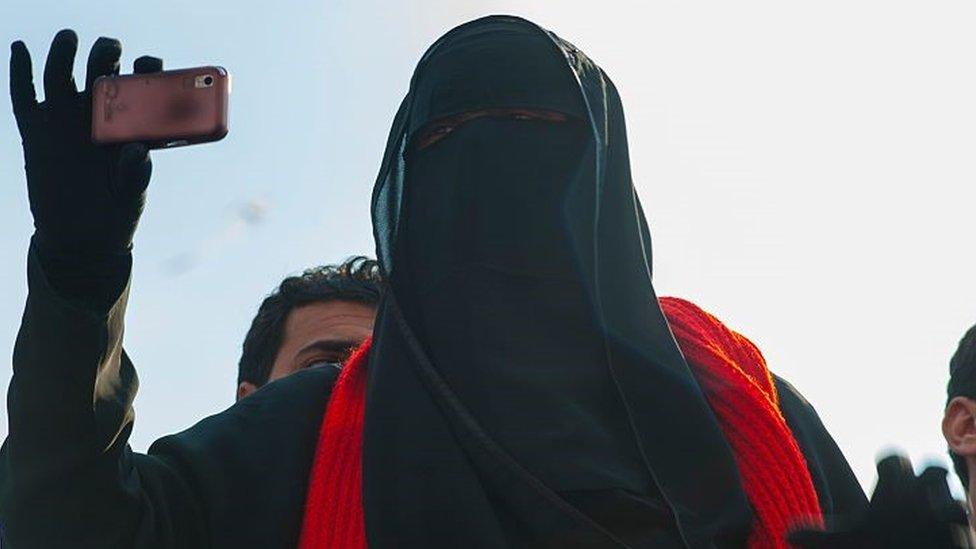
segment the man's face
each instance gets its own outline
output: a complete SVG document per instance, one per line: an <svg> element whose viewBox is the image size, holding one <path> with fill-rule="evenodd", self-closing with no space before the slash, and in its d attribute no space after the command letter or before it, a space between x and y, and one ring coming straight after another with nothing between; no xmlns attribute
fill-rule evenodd
<svg viewBox="0 0 976 549"><path fill-rule="evenodd" d="M353 301L331 300L323 302L312 303L293 309L286 319L281 344L270 372L269 383L302 369L326 363L342 363L372 332L376 311L373 306ZM238 388L238 399L245 397L258 388L252 384L243 381Z"/></svg>

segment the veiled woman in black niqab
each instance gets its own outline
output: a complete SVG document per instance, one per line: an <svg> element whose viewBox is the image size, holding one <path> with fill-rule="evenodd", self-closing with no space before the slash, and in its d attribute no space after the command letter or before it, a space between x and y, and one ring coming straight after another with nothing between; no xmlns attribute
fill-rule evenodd
<svg viewBox="0 0 976 549"><path fill-rule="evenodd" d="M369 365L363 465L366 526L370 547L443 546L486 547L741 546L752 516L729 445L670 332L651 283L651 238L631 180L623 114L619 96L605 73L572 45L522 18L493 16L462 25L438 40L421 59L394 123L373 197L373 221L378 254L390 284L378 317Z"/></svg>
<svg viewBox="0 0 976 549"><path fill-rule="evenodd" d="M606 75L570 45L523 19L493 16L461 26L436 43L422 60L393 128L374 196L374 221L379 256L390 282L370 348L366 342L342 370L310 367L266 387L227 410L153 444L146 455L128 447L137 377L122 341L129 261L122 261L83 295L64 294L35 239L28 258L29 295L15 349L8 403L10 431L0 451L0 545L39 547L373 547L685 547L739 546L751 525L786 498L778 491L758 505L750 468L745 497L729 447L714 417L694 379L706 379L708 402L731 386L692 375L664 320L651 284L650 237L631 184L621 103ZM67 30L56 37L44 72L60 101L36 103L27 47L15 42L11 59L12 88L29 166L54 157L78 169L78 192L104 198L116 179L89 167L106 159L79 134L61 135L58 129L87 127L85 109L62 109L86 100L69 78L77 38ZM851 513L865 503L848 466L812 410L792 389L778 381L779 405L806 463L792 451L790 472L810 468L803 492L826 515ZM113 72L120 52L118 42L99 40L88 65L101 75ZM29 169L28 184L32 190L62 183ZM781 542L793 524L780 521L775 532ZM741 408L717 407L723 422ZM113 298L102 295L100 284L111 284ZM672 323L685 344L684 324ZM743 437L728 437L740 450Z"/></svg>

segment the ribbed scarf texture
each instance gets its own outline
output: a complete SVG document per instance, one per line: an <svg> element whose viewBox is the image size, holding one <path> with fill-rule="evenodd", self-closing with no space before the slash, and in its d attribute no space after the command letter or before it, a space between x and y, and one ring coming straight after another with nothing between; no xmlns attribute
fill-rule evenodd
<svg viewBox="0 0 976 549"><path fill-rule="evenodd" d="M310 476L302 529L299 545L300 549L363 549L367 547L362 498L362 453L368 356L372 341L369 337L346 362L333 388L320 429L319 437Z"/></svg>
<svg viewBox="0 0 976 549"><path fill-rule="evenodd" d="M822 527L822 513L805 459L780 410L773 379L758 348L745 337L729 329L716 318L688 301L676 298L661 298L660 303L677 341L719 422L734 453L745 491L754 511L754 522L748 542L749 549L786 548L786 535L798 526ZM362 496L362 450L368 356L371 340L367 339L346 363L332 391L321 427L310 478L299 547L303 549L367 549Z"/></svg>
<svg viewBox="0 0 976 549"><path fill-rule="evenodd" d="M755 517L748 543L750 549L787 548L786 536L799 526L823 527L823 520L818 498L804 457L780 410L777 392L770 372L760 351L749 339L731 330L716 318L689 301L677 298L664 297L660 302L677 342L715 415L733 451L746 494L753 508Z"/></svg>

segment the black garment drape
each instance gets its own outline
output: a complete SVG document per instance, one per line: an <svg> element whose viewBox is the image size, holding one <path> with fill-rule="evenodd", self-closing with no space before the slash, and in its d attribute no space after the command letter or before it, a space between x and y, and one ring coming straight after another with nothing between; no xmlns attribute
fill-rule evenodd
<svg viewBox="0 0 976 549"><path fill-rule="evenodd" d="M575 534L555 545L598 546L648 539L580 512L570 493L625 494L678 527L672 539L701 548L723 538L740 539L751 517L730 449L666 324L652 286L649 233L631 181L624 120L619 97L606 75L573 46L523 19L495 15L460 26L438 40L422 58L392 130L374 193L373 219L378 254L391 286L381 306L371 359L364 446L365 515L372 546L383 547L404 540L417 544L476 538L488 546L551 542L556 530ZM417 151L409 140L417 130L447 114L512 107L561 112L572 118L564 124L482 118L465 124L427 150Z"/></svg>

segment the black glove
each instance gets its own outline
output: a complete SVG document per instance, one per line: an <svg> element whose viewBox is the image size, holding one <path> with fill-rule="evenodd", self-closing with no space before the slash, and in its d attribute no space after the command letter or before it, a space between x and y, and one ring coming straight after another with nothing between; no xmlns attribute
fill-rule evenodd
<svg viewBox="0 0 976 549"><path fill-rule="evenodd" d="M836 525L825 531L807 530L796 532L790 536L791 543L799 547L811 549L822 548L854 549L891 548L959 549L975 547L970 537L967 516L963 506L951 497L946 480L946 470L939 467L929 467L919 476L915 475L910 461L905 456L891 455L880 461L877 466L878 481L866 514L854 523Z"/></svg>
<svg viewBox="0 0 976 549"><path fill-rule="evenodd" d="M64 296L100 301L117 291L119 271L127 278L132 238L144 204L145 192L152 172L147 146L138 143L104 146L91 143L91 86L97 76L118 74L121 45L118 40L99 37L89 55L85 90L78 93L72 74L78 39L72 30L62 30L55 37L50 48L44 72L45 101L39 104L35 97L30 56L23 41L11 44L10 89L14 113L23 143L30 205L35 225L34 247L50 281ZM144 57L136 61L135 70L142 73L162 70L162 60Z"/></svg>

